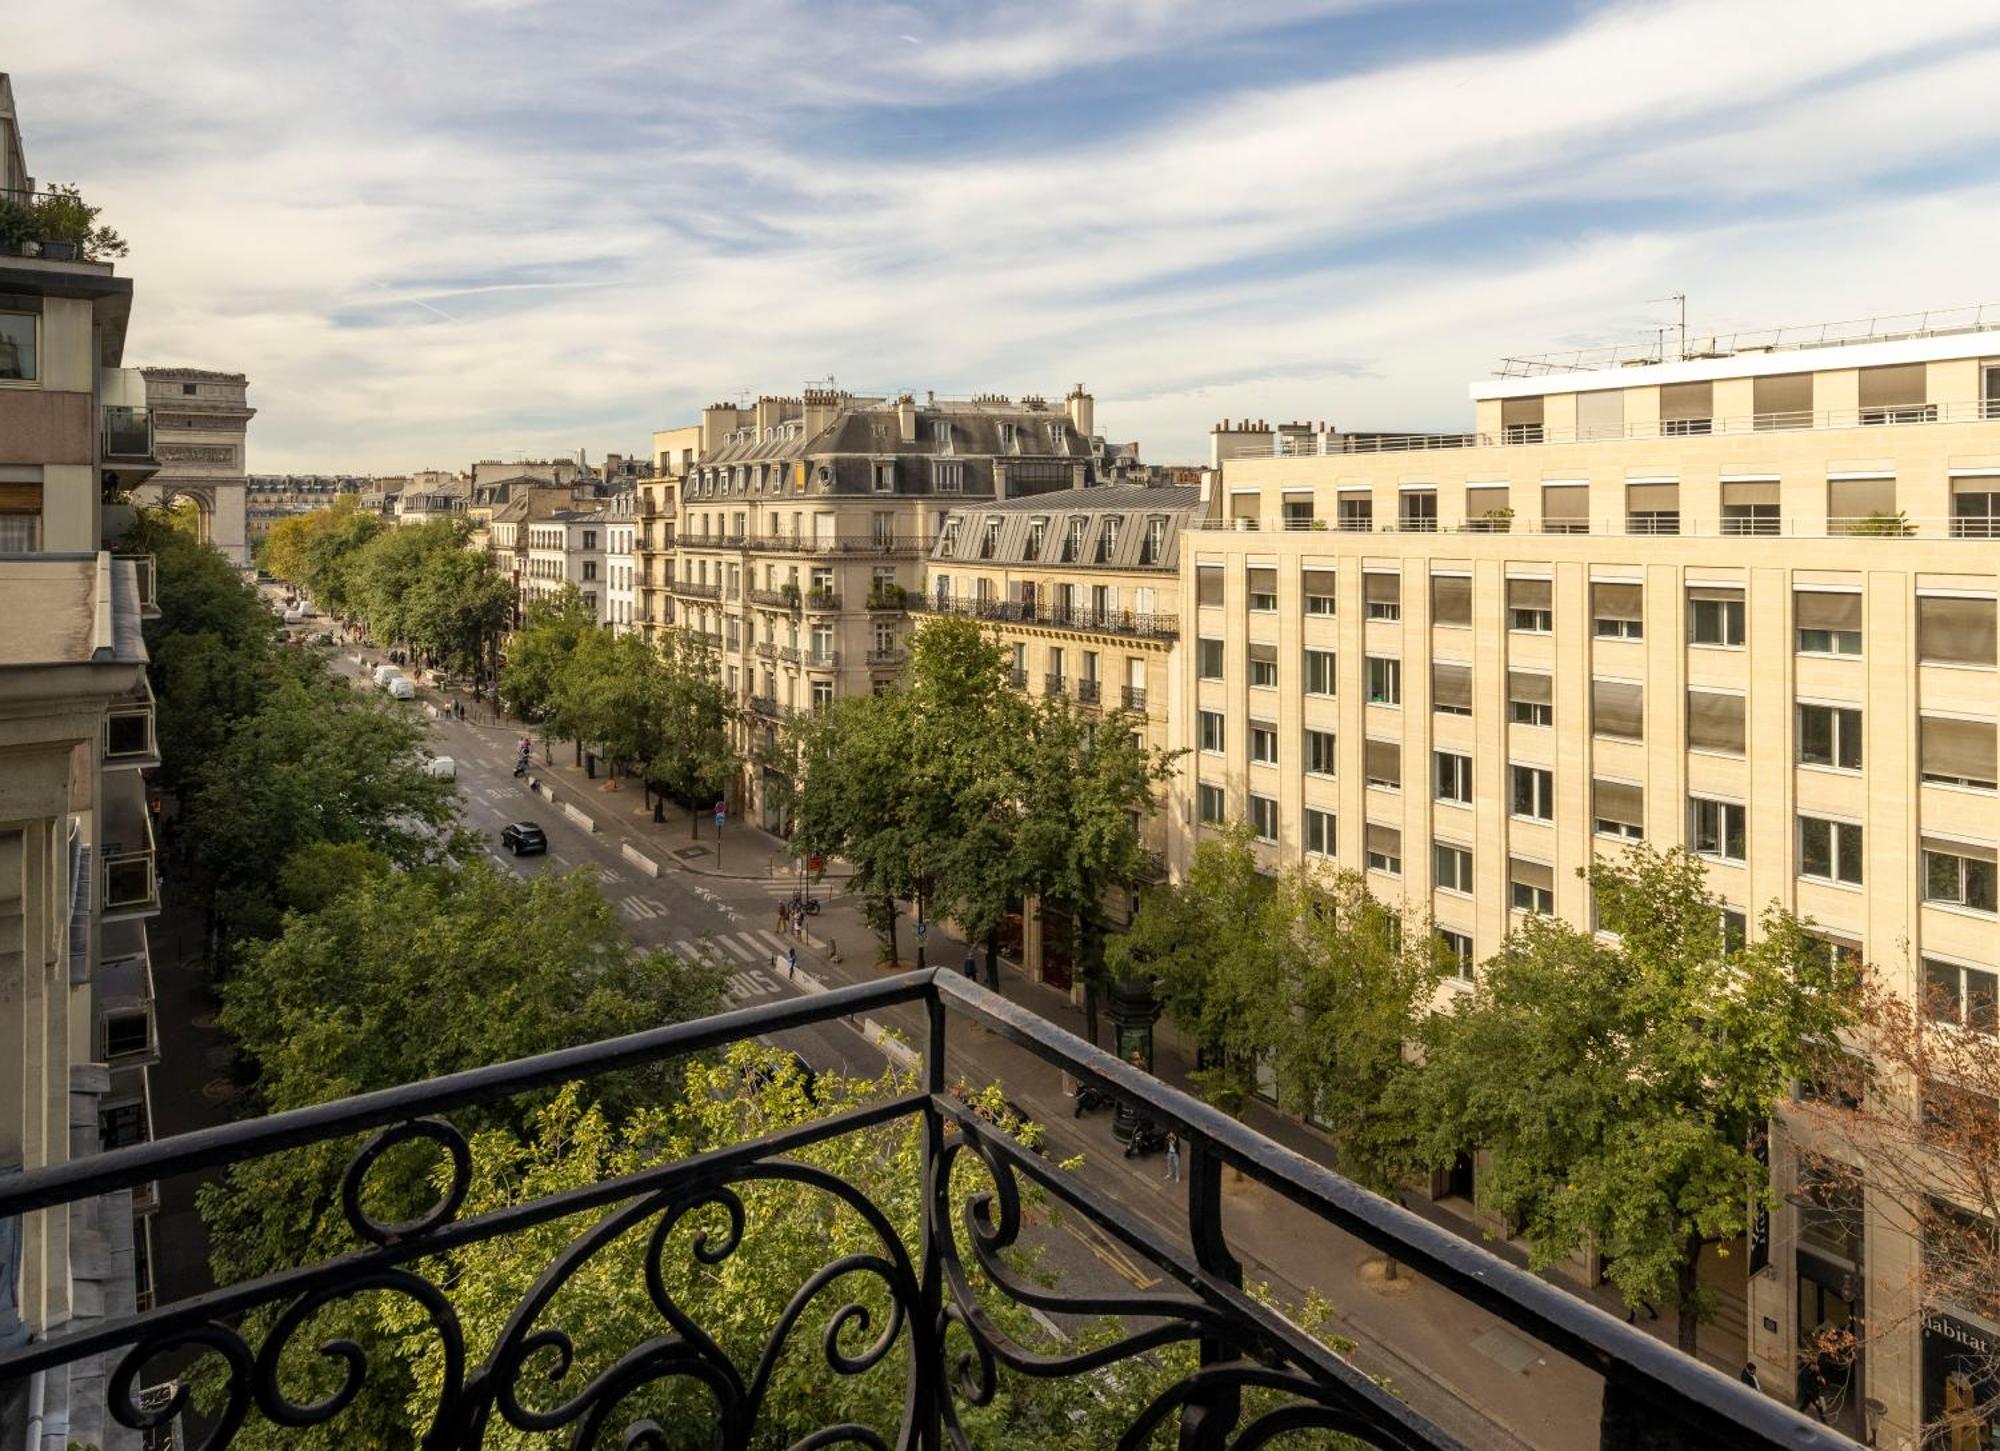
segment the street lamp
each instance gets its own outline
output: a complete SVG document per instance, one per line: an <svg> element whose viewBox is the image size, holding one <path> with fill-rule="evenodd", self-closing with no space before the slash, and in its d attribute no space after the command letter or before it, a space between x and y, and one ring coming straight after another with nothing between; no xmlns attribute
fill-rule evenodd
<svg viewBox="0 0 2000 1451"><path fill-rule="evenodd" d="M1154 1025L1161 1011L1151 980L1144 977L1128 976L1113 980L1109 987L1109 1008L1114 1030L1114 1050L1125 1063L1149 1074L1154 1071ZM1139 1105L1122 1097L1118 1100L1113 1126L1114 1137L1128 1143L1139 1125Z"/></svg>

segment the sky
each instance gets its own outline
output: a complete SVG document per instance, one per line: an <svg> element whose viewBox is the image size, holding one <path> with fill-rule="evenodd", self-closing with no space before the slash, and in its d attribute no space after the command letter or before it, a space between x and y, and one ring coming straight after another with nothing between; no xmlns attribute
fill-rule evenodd
<svg viewBox="0 0 2000 1451"><path fill-rule="evenodd" d="M1987 302L2000 214L2000 9L1987 0L1500 0L742 0L694 5L646 0L76 0L9 6L1 50L37 180L77 182L132 245L119 267L138 288L125 361L245 371L252 382L251 471L393 472L553 454L649 451L651 430L693 421L702 405L834 382L855 392L1095 394L1097 429L1158 462L1201 462L1220 418L1315 419L1362 431L1469 427L1468 386L1508 355L1651 337L1684 295L1697 333Z"/></svg>

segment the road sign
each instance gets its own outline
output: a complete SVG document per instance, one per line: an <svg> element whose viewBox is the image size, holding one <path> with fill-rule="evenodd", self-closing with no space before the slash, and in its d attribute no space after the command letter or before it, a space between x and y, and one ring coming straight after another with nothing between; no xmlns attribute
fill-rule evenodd
<svg viewBox="0 0 2000 1451"><path fill-rule="evenodd" d="M918 920L914 925L914 929L915 935L919 938L923 938L927 932L927 923Z"/></svg>
<svg viewBox="0 0 2000 1451"><path fill-rule="evenodd" d="M722 809L717 809L714 814L714 820L715 824L718 828L725 823L725 813Z"/></svg>

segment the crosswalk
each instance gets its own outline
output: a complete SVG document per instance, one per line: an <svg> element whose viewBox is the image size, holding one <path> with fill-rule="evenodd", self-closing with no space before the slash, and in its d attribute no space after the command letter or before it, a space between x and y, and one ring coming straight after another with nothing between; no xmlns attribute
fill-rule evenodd
<svg viewBox="0 0 2000 1451"><path fill-rule="evenodd" d="M675 952L691 960L710 963L731 970L725 984L725 996L734 1003L780 992L786 948L793 945L773 933L761 931L714 935L699 941L684 939L671 944Z"/></svg>

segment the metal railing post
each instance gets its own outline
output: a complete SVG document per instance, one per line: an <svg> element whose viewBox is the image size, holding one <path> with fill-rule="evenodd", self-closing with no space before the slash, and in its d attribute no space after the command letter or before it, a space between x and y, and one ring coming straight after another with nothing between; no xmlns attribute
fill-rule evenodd
<svg viewBox="0 0 2000 1451"><path fill-rule="evenodd" d="M915 1445L925 1451L936 1451L944 1445L942 1398L950 1394L944 1347L945 1329L942 1257L938 1242L941 1221L947 1223L951 1211L949 1183L940 1178L943 1167L943 1121L935 1103L945 1090L946 1008L933 986L925 1000L927 1029L924 1060L925 1089L931 1096L924 1109L922 1162L924 1211L919 1232L918 1261L920 1315L911 1327L916 1371L908 1392L906 1424L912 1428Z"/></svg>
<svg viewBox="0 0 2000 1451"><path fill-rule="evenodd" d="M1237 1289L1243 1287L1242 1267L1228 1247L1222 1223L1222 1163L1205 1140L1191 1134L1184 1148L1189 1239L1197 1267ZM1241 1414L1241 1390L1230 1386L1192 1400L1182 1409L1179 1441L1180 1451L1222 1451ZM1225 1343L1205 1335L1198 1342L1199 1363L1203 1368L1238 1358Z"/></svg>

